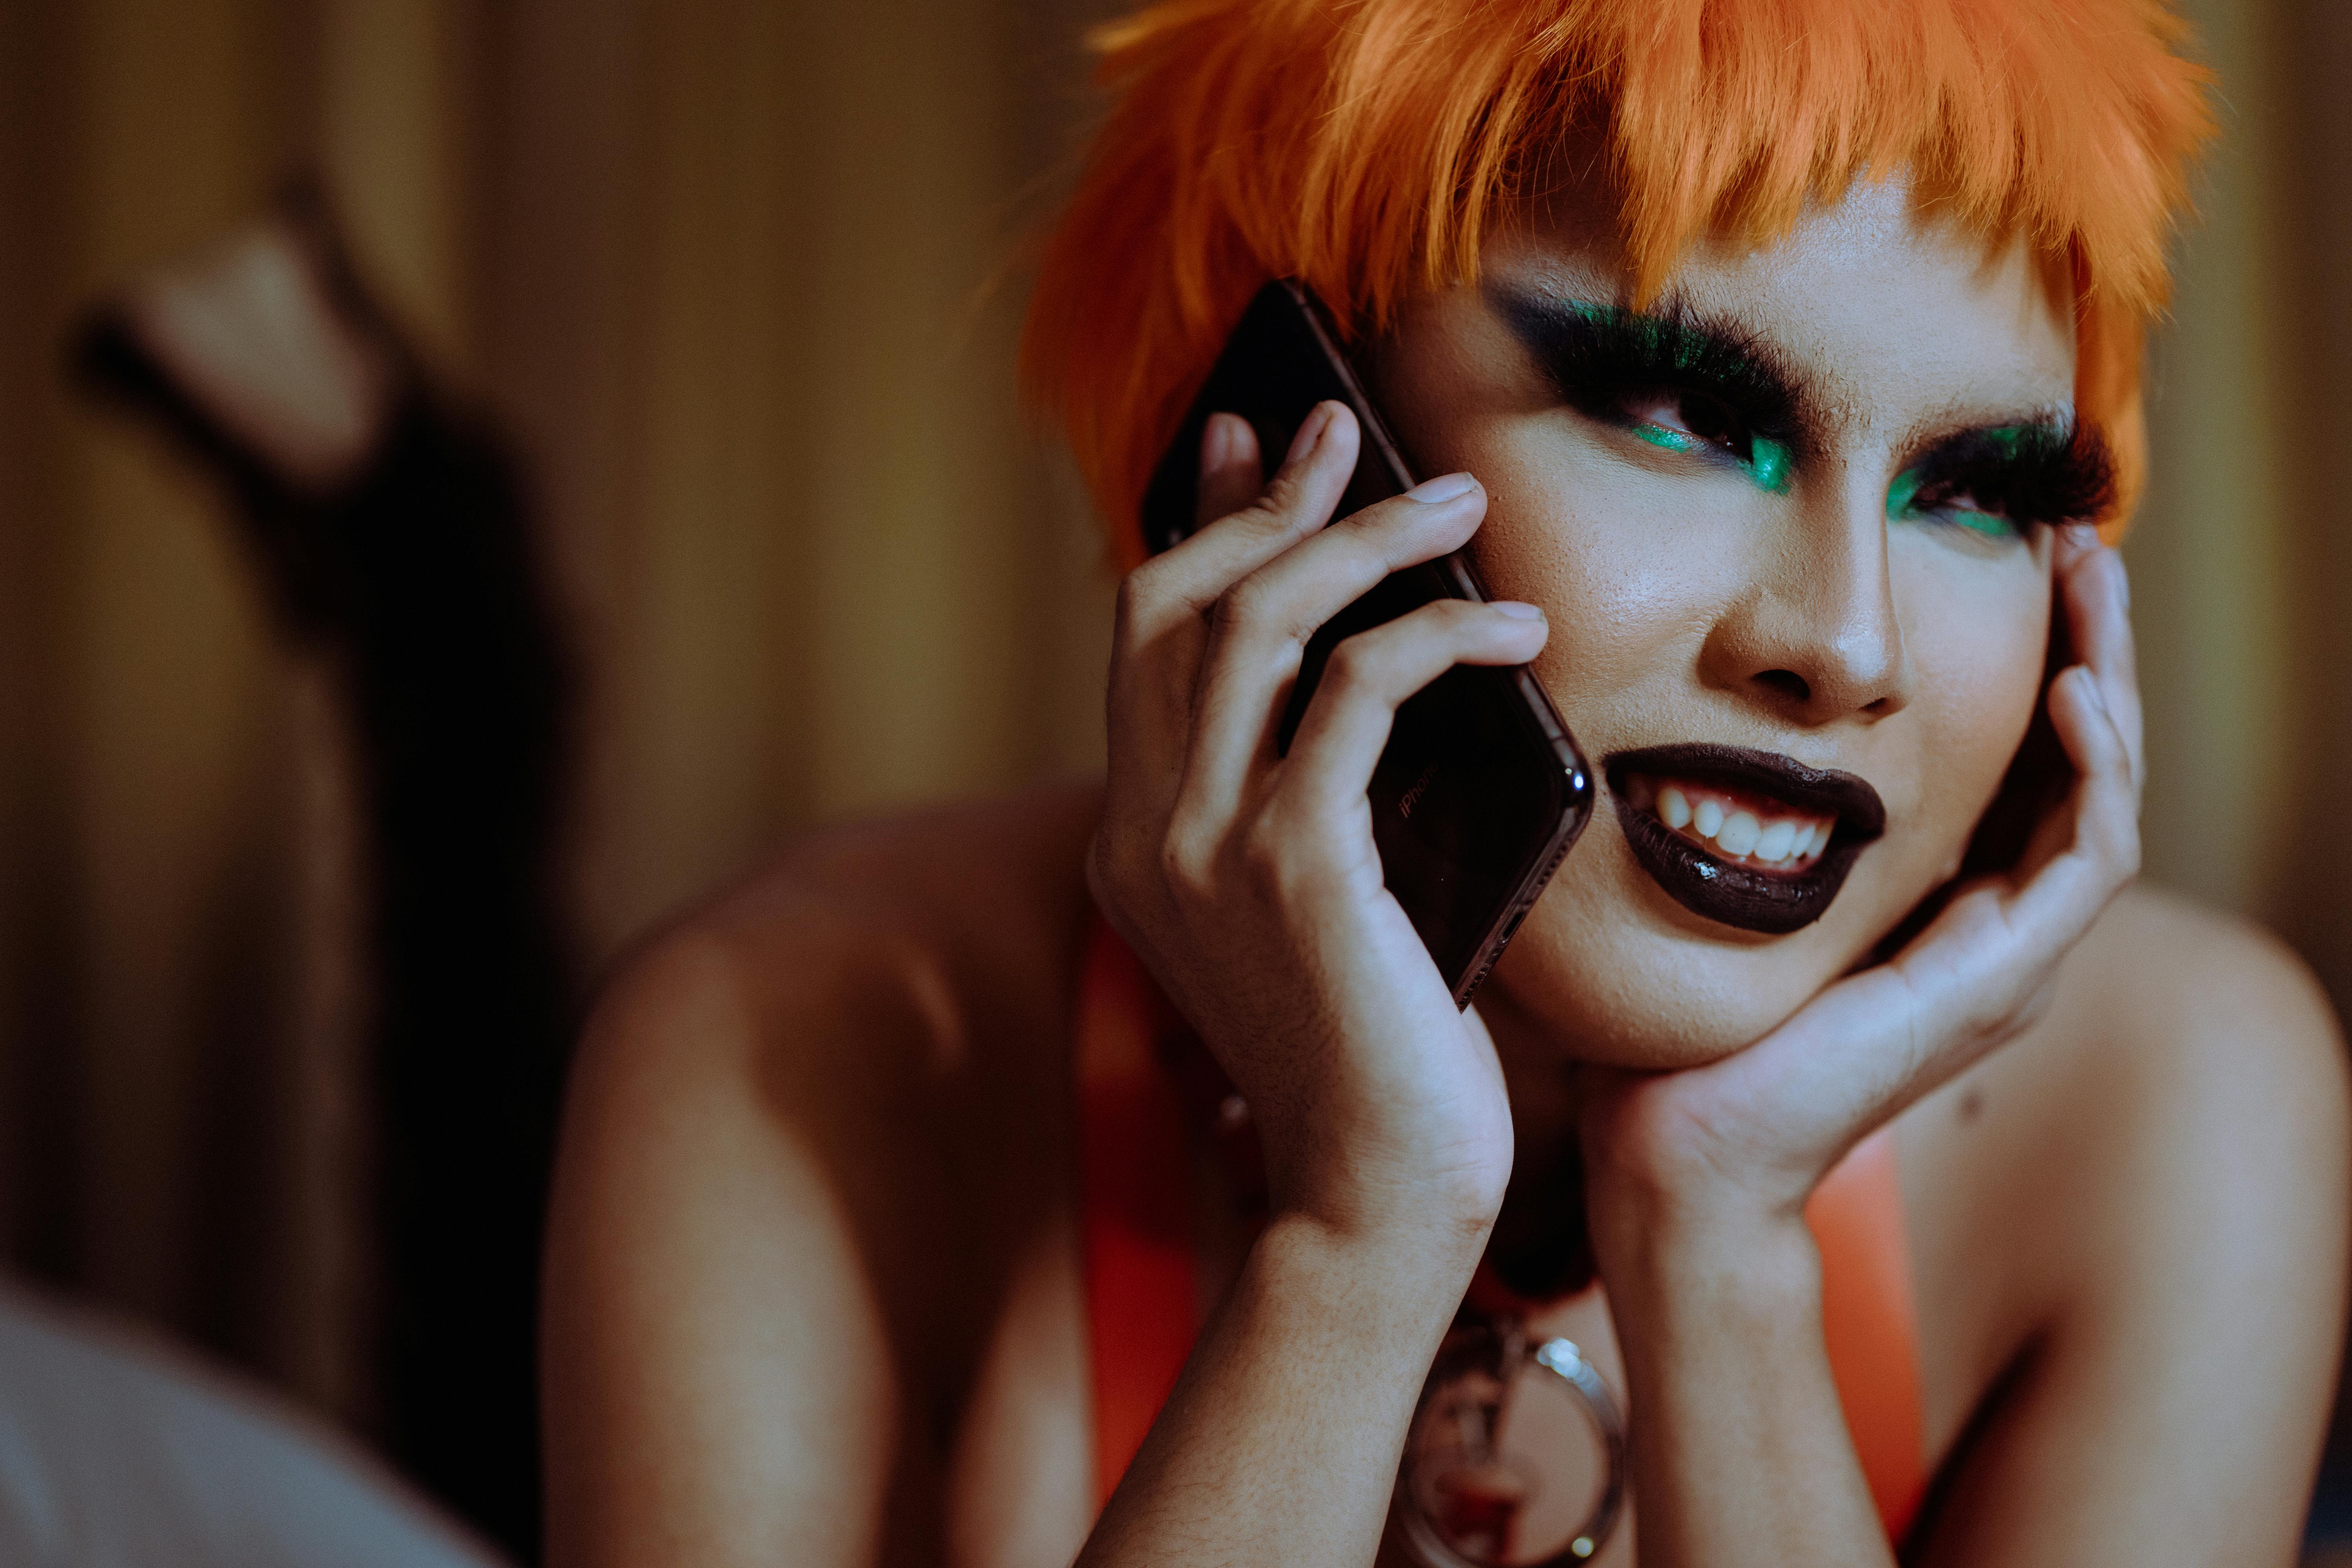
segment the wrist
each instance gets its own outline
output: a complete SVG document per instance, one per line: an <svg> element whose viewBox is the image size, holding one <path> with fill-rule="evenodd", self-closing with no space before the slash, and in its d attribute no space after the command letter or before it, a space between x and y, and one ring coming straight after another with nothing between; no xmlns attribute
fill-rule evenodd
<svg viewBox="0 0 2352 1568"><path fill-rule="evenodd" d="M1481 1149L1456 1160L1423 1157L1423 1139L1415 1135L1386 1136L1359 1127L1283 1136L1286 1130L1263 1126L1271 1211L1294 1215L1352 1247L1413 1256L1463 1255L1471 1268L1483 1252L1508 1184L1512 1153L1507 1134L1496 1150ZM1378 1153L1384 1147L1402 1151L1391 1158Z"/></svg>
<svg viewBox="0 0 2352 1568"><path fill-rule="evenodd" d="M1697 1203L1688 1194L1630 1194L1594 1190L1587 1197L1595 1258L1615 1300L1629 1297L1712 1312L1738 1302L1762 1307L1819 1300L1821 1264L1818 1247L1798 1203L1751 1200Z"/></svg>
<svg viewBox="0 0 2352 1568"><path fill-rule="evenodd" d="M1627 1137L1606 1119L1588 1117L1580 1132L1588 1208L1596 1238L1610 1231L1643 1235L1680 1247L1702 1248L1748 1237L1802 1230L1804 1212L1821 1173L1755 1157L1750 1151L1725 1149L1691 1135Z"/></svg>
<svg viewBox="0 0 2352 1568"><path fill-rule="evenodd" d="M1286 1288L1357 1319L1375 1338L1426 1323L1440 1332L1456 1310L1485 1248L1486 1228L1429 1223L1381 1225L1337 1224L1319 1215L1297 1209L1277 1209L1253 1248L1253 1268L1286 1281Z"/></svg>

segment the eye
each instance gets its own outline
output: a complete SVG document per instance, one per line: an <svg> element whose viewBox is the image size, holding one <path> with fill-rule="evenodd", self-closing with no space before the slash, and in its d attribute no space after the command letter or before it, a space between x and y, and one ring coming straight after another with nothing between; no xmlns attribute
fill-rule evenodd
<svg viewBox="0 0 2352 1568"><path fill-rule="evenodd" d="M1753 457L1753 436L1746 422L1719 399L1699 392L1667 389L1634 394L1626 399L1623 411L1638 435L1672 449L1694 450L1703 446L1713 447L1746 462Z"/></svg>
<svg viewBox="0 0 2352 1568"><path fill-rule="evenodd" d="M1990 541L2021 538L2023 532L2016 521L1999 510L1979 504L1965 486L1923 484L1916 469L1900 476L1889 490L1887 512L1890 521L1923 521L1941 526L1957 527Z"/></svg>
<svg viewBox="0 0 2352 1568"><path fill-rule="evenodd" d="M1785 493L1792 479L1793 453L1786 443L1758 433L1747 419L1722 399L1693 389L1663 389L1629 395L1619 405L1629 430L1641 440L1671 451L1717 456L1736 463L1760 488L1771 493Z"/></svg>
<svg viewBox="0 0 2352 1568"><path fill-rule="evenodd" d="M1925 509L1923 513L1939 522L1966 529L1989 538L2004 539L2019 537L2021 531L2013 521L2003 514L1979 507L1972 498L1965 494Z"/></svg>

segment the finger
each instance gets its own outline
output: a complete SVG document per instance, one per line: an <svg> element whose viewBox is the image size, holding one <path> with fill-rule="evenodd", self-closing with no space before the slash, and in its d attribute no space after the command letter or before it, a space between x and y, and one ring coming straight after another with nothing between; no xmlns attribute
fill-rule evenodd
<svg viewBox="0 0 2352 1568"><path fill-rule="evenodd" d="M1948 1079L2030 1023L2063 956L2083 937L2138 865L2137 804L2124 735L2103 705L2102 687L2086 667L2077 665L2054 679L2048 699L2053 722L2077 775L2075 786L2042 823L2016 879L1992 877L1965 889L1891 963L1864 970L1831 986L1767 1041L1727 1064L1726 1070L1796 1079L1810 1103L1843 1108L1846 1122L1875 1124Z"/></svg>
<svg viewBox="0 0 2352 1568"><path fill-rule="evenodd" d="M1727 1060L1720 1069L1735 1079L1748 1075L1816 1110L1832 1146L1814 1149L1823 1170L1849 1144L1853 1129L1878 1125L1972 1064L2028 1020L2057 963L2095 918L2101 900L2085 896L2082 879L2062 872L2052 883L2038 878L2039 900L2006 899L1993 879L1963 889L1895 959L1835 982L1760 1044Z"/></svg>
<svg viewBox="0 0 2352 1568"><path fill-rule="evenodd" d="M2130 623L2128 578L2118 553L2098 543L2089 529L2069 529L2062 538L2057 563L2061 592L2076 652L2096 679L2103 706L2114 721L2129 759L2129 774L2136 790L2144 779L2143 713L2137 680L2135 640Z"/></svg>
<svg viewBox="0 0 2352 1568"><path fill-rule="evenodd" d="M2063 839L2012 892L1987 883L1963 895L1895 963L1930 1003L1931 1033L1947 1051L2014 1009L2082 937L2138 868L2137 805L2124 738L2102 704L2100 685L2084 667L2075 666L2054 679L2050 696L2052 719L2078 776L2075 788L2043 826L2051 839Z"/></svg>
<svg viewBox="0 0 2352 1568"><path fill-rule="evenodd" d="M1265 488L1256 431L1246 420L1230 413L1217 413L1212 416L1203 428L1196 507L1195 531L1207 526L1252 504Z"/></svg>
<svg viewBox="0 0 2352 1568"><path fill-rule="evenodd" d="M2104 547L2085 554L2066 577L2067 605L2078 653L2098 681L2101 702L2114 720L2129 753L2135 783L2142 776L2141 758L2143 717L2137 679L2135 638L2129 617L2129 591L2127 574L2118 552Z"/></svg>
<svg viewBox="0 0 2352 1568"><path fill-rule="evenodd" d="M1309 641L1325 622L1393 572L1461 547L1484 518L1485 494L1465 474L1430 481L1410 493L1366 509L1274 560L1238 584L1220 601L1203 665L1192 723L1194 742L1183 787L1200 793L1204 809L1233 810L1253 774L1273 764L1278 720Z"/></svg>
<svg viewBox="0 0 2352 1568"><path fill-rule="evenodd" d="M1893 1094L1904 1104L1958 1071L1999 1037L2137 868L2136 807L2124 739L2101 704L2099 685L2085 668L2074 665L2054 679L2048 700L2054 726L2078 776L2075 786L2042 824L2015 884L1994 878L1965 889L1889 964L1863 973L1824 993L1810 1021L1818 1033L1803 1058L1832 1077L1852 1072L1864 1100ZM1885 1058L1868 1041L1899 1019L1907 1047L1898 1061ZM1881 1065L1865 1072L1859 1057Z"/></svg>
<svg viewBox="0 0 2352 1568"><path fill-rule="evenodd" d="M1280 472L1254 503L1132 571L1120 586L1116 610L1107 711L1113 795L1138 777L1172 779L1189 748L1192 707L1207 634L1202 614L1235 579L1323 525L1344 489L1355 460L1356 433L1352 416L1339 404L1326 403L1303 424Z"/></svg>
<svg viewBox="0 0 2352 1568"><path fill-rule="evenodd" d="M2137 800L2124 736L2103 705L2101 686L2084 666L2076 665L2054 679L2047 700L2053 723L2076 776L2074 785L2041 820L2016 869L2002 880L2009 889L2008 919L2024 931L2027 943L2060 952L2079 937L2116 892L2137 873L2139 858Z"/></svg>
<svg viewBox="0 0 2352 1568"><path fill-rule="evenodd" d="M1360 437L1353 415L1341 404L1328 401L1318 405L1303 422L1276 473L1256 498L1129 574L1138 600L1131 635L1148 642L1176 623L1202 615L1234 584L1328 523L1353 472Z"/></svg>
<svg viewBox="0 0 2352 1568"><path fill-rule="evenodd" d="M2054 869L2067 856L2079 859L2096 891L2099 905L2137 870L2139 853L2137 817L2138 796L2128 740L2105 701L2105 686L2079 665L2053 681L2049 701L2053 722L2078 779L2072 795L2072 834L2066 853L2050 863ZM2037 877L2025 891L2032 893L2042 878Z"/></svg>
<svg viewBox="0 0 2352 1568"><path fill-rule="evenodd" d="M1349 637L1335 648L1293 743L1280 787L1300 809L1324 820L1361 803L1399 706L1455 665L1514 665L1532 661L1548 639L1548 622L1540 607L1525 603L1442 600L1420 607L1391 622Z"/></svg>

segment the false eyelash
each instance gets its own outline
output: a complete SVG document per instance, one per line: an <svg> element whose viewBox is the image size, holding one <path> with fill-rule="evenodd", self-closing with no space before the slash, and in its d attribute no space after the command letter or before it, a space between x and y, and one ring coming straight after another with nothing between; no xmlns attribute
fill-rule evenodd
<svg viewBox="0 0 2352 1568"><path fill-rule="evenodd" d="M1582 414L1621 423L1625 396L1647 390L1682 389L1701 392L1720 399L1756 433L1786 441L1795 426L1796 401L1792 378L1778 368L1771 352L1738 327L1701 319L1678 299L1671 299L1654 311L1636 311L1622 307L1504 293L1495 302L1510 327L1538 360L1561 396Z"/></svg>
<svg viewBox="0 0 2352 1568"><path fill-rule="evenodd" d="M1970 430L1937 446L1917 463L1921 478L1911 504L1924 510L1965 495L1976 510L2005 516L2017 524L2055 524L2095 519L2112 508L2116 484L2113 456L2095 428L2053 423Z"/></svg>

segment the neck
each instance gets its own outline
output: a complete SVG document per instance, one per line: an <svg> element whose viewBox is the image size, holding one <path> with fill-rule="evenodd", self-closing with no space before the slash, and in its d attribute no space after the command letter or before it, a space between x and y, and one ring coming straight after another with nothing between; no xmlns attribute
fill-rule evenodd
<svg viewBox="0 0 2352 1568"><path fill-rule="evenodd" d="M1574 1058L1563 1055L1559 1039L1498 986L1490 986L1476 1005L1495 1044L1511 1102L1515 1141L1514 1172L1489 1250L1489 1260L1515 1290L1541 1300L1573 1292L1589 1281L1591 1267L1583 1205L1582 1165L1577 1129L1583 1099Z"/></svg>
<svg viewBox="0 0 2352 1568"><path fill-rule="evenodd" d="M1572 1154L1583 1102L1575 1058L1564 1053L1558 1035L1519 1005L1506 987L1490 982L1475 1005L1494 1043L1505 1079L1512 1110L1517 1169L1538 1168Z"/></svg>

